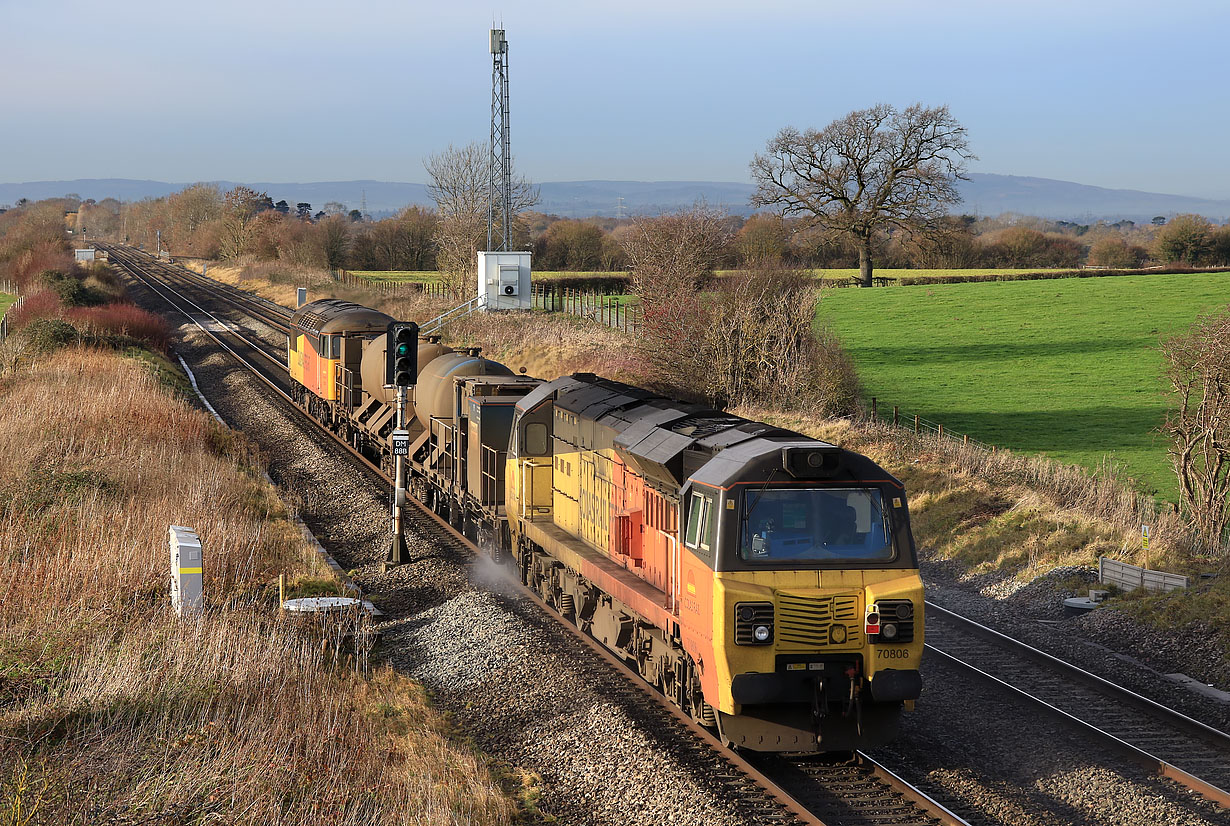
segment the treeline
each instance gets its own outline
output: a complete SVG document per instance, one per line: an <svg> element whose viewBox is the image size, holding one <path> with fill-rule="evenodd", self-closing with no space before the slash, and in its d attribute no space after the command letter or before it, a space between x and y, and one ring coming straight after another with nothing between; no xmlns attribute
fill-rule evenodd
<svg viewBox="0 0 1230 826"><path fill-rule="evenodd" d="M112 199L80 204L75 224L86 236L128 241L186 256L230 259L277 260L307 266L369 270L436 270L439 220L434 209L413 206L383 220L373 220L335 201L314 212L311 203L290 204L243 187L224 193L209 184L196 184L167 197L123 204ZM878 268L1072 268L1090 266L1125 269L1149 265L1230 266L1230 226L1216 226L1200 216L1186 215L1139 224L1128 221L1085 225L1007 214L992 218L953 215L924 233L883 232L875 241L875 258ZM850 240L816 231L800 220L760 213L749 217L725 216L728 240L718 254L719 269L762 267L851 268L858 265L858 252ZM625 247L635 219L596 218L580 220L527 211L516 222L516 247L533 250L536 270L621 271L629 266Z"/></svg>

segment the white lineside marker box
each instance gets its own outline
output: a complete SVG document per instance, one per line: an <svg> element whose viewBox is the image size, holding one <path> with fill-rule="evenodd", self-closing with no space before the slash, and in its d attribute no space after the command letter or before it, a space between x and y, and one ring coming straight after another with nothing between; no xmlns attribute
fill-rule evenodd
<svg viewBox="0 0 1230 826"><path fill-rule="evenodd" d="M203 557L200 539L193 529L181 526L169 526L169 541L171 561L171 605L179 616L200 611L203 605Z"/></svg>

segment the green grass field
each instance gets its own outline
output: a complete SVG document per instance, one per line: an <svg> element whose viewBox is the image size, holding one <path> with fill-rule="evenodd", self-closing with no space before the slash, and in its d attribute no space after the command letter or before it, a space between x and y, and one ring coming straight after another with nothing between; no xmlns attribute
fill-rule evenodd
<svg viewBox="0 0 1230 826"><path fill-rule="evenodd" d="M985 442L1095 468L1106 455L1125 466L1129 474L1171 499L1177 488L1166 458L1167 438L1159 432L1168 404L1158 346L1163 338L1183 330L1202 312L1224 308L1230 300L1230 274L1218 273L921 286L825 292L816 317L836 331L855 361L868 396L876 396L881 412L900 405L903 415L918 415Z"/></svg>
<svg viewBox="0 0 1230 826"><path fill-rule="evenodd" d="M429 282L437 280L440 275L435 271L363 271L347 270L352 275L358 277L380 282L393 283L420 282Z"/></svg>
<svg viewBox="0 0 1230 826"><path fill-rule="evenodd" d="M966 276L1019 273L1045 271L1038 268L972 268L970 269L874 269L873 276L899 279L904 277L917 278L935 278L947 276ZM860 274L857 268L849 269L814 269L808 271L816 277L828 279L838 279L856 277Z"/></svg>
<svg viewBox="0 0 1230 826"><path fill-rule="evenodd" d="M16 301L16 296L11 295L4 293L0 293L0 317L3 317L10 305Z"/></svg>

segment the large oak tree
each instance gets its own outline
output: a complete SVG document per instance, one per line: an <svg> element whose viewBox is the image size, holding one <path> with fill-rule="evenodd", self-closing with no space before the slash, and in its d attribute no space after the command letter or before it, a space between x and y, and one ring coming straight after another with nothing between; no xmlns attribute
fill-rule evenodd
<svg viewBox="0 0 1230 826"><path fill-rule="evenodd" d="M850 238L858 248L862 286L872 286L872 243L878 231L894 228L913 234L935 230L950 205L960 202L955 182L964 178L965 162L974 157L969 150L966 131L944 106L925 108L919 103L901 111L882 103L869 109L855 111L819 130L800 131L792 127L783 128L751 162L752 177L758 187L752 199L753 205L779 208L783 214L804 216L810 224Z"/></svg>

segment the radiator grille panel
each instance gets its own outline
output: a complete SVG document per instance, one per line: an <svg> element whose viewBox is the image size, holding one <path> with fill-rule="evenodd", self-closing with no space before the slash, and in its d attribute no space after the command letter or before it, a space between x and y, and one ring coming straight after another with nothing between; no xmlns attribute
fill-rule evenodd
<svg viewBox="0 0 1230 826"><path fill-rule="evenodd" d="M862 618L860 597L858 593L814 595L777 592L778 616L777 638L779 650L813 650L817 648L854 648L862 645Z"/></svg>

